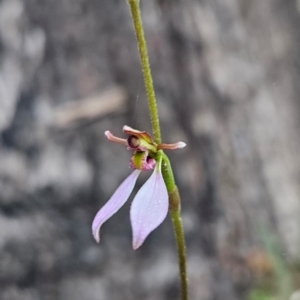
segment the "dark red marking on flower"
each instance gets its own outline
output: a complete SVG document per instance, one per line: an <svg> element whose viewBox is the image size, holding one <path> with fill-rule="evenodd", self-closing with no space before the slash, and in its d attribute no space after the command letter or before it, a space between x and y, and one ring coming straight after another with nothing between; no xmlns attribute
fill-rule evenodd
<svg viewBox="0 0 300 300"><path fill-rule="evenodd" d="M128 146L133 149L136 149L140 146L141 142L139 138L133 135L130 135L127 139Z"/></svg>

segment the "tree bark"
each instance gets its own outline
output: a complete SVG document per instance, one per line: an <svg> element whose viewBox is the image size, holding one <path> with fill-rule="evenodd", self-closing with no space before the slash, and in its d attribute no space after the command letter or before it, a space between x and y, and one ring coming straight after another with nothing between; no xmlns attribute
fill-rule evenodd
<svg viewBox="0 0 300 300"><path fill-rule="evenodd" d="M127 175L130 156L122 147L107 142L103 134L106 129L120 136L123 124L149 131L150 124L135 38L126 1L43 0L0 0L0 155L1 159L0 170L0 299L61 299L66 300L177 299L179 295L175 246L170 222L166 221L147 240L140 250L132 252L128 205L103 226L100 246L93 240L90 227L95 214ZM140 1L161 119L163 142L170 143L180 140L187 142L187 149L170 153L182 198L182 210L187 242L188 266L191 299L212 300L245 299L260 271L253 262L261 256L268 272L273 249L281 254L281 260L291 263L299 261L300 229L299 173L300 169L299 102L299 8L296 1L284 0L209 0L161 0L157 1ZM135 191L144 183L141 178Z"/></svg>

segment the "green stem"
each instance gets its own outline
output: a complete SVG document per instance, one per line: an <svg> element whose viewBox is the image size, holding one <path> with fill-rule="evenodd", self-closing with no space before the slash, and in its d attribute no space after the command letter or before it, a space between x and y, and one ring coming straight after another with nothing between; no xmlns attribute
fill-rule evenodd
<svg viewBox="0 0 300 300"><path fill-rule="evenodd" d="M176 186L171 165L167 156L160 150L157 156L162 157L162 173L169 195L169 211L173 226L177 248L181 287L181 300L188 300L188 286L187 281L186 258L184 234L180 212L180 197L177 186ZM161 138L159 120L155 94L151 72L146 44L139 6L139 0L128 0L135 30L142 68L148 100L148 105L150 113L152 128L154 139L157 144L161 144Z"/></svg>
<svg viewBox="0 0 300 300"><path fill-rule="evenodd" d="M148 101L148 105L150 113L151 122L154 140L157 144L161 144L161 137L159 120L157 107L155 94L149 61L147 48L142 22L140 10L139 5L139 0L128 0L132 17L133 22L136 35L140 58L145 85Z"/></svg>
<svg viewBox="0 0 300 300"><path fill-rule="evenodd" d="M177 248L180 275L181 289L181 300L188 300L188 285L187 278L186 255L186 250L185 243L184 234L181 216L180 212L181 208L180 204L181 202L180 195L174 179L173 173L170 162L167 156L163 152L162 157L163 161L162 166L162 174L168 191L169 197L169 211L171 218L173 226Z"/></svg>
<svg viewBox="0 0 300 300"><path fill-rule="evenodd" d="M185 246L184 233L182 224L182 220L180 215L180 211L170 211L172 222L176 240L178 256L179 267L180 271L181 293L181 296L182 300L188 300L188 284L187 280L186 259L186 255Z"/></svg>

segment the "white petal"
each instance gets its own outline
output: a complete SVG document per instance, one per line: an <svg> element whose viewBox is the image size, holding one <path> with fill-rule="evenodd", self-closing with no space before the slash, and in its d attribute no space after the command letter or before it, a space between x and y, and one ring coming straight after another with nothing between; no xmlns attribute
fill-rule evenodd
<svg viewBox="0 0 300 300"><path fill-rule="evenodd" d="M139 170L135 170L125 179L105 205L99 210L95 217L92 225L92 229L93 235L95 239L99 244L100 241L100 228L105 221L106 221L120 209L125 203L128 199L133 189L137 179L141 171Z"/></svg>
<svg viewBox="0 0 300 300"><path fill-rule="evenodd" d="M169 201L168 200L168 195L164 180L159 170L155 169L153 173L150 177L138 192L133 201L131 206L130 215L133 234L133 249L136 249L140 247L149 234L163 222L168 212Z"/></svg>

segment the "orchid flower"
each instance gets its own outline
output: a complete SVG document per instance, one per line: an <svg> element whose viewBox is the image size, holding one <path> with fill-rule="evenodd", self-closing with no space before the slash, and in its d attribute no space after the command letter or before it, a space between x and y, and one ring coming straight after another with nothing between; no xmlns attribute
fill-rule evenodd
<svg viewBox="0 0 300 300"><path fill-rule="evenodd" d="M128 150L133 150L134 152L130 161L130 165L134 170L120 185L108 201L98 212L95 217L92 226L93 235L98 244L100 241L100 229L103 223L109 219L113 215L125 204L134 188L137 179L142 170L154 170L152 174L146 182L140 189L134 198L130 210L130 217L133 235L133 249L139 248L143 243L149 234L163 222L168 212L169 203L168 198L168 194L161 171L161 157L157 155L158 151L162 149L176 149L185 147L186 143L180 142L173 144L156 144L148 133L144 131L138 131L128 126L124 126L122 131L130 136L126 139L119 138L113 135L110 131L106 131L105 134L108 140L122 144L126 146Z"/></svg>

